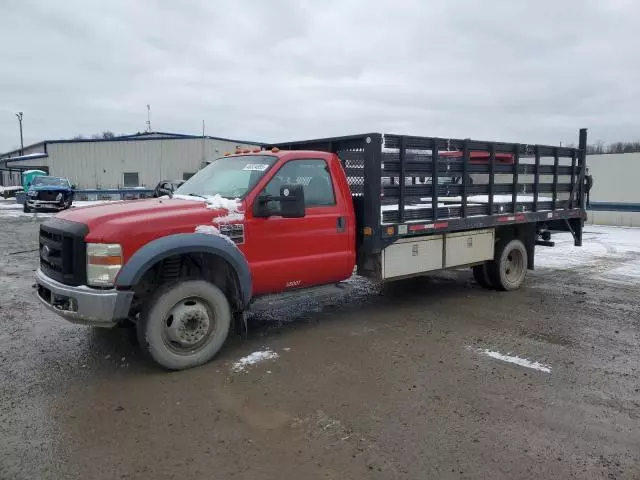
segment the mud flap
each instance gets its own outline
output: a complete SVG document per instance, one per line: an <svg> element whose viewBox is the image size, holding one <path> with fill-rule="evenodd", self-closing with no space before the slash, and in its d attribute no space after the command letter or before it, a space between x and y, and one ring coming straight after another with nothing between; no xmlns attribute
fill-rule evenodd
<svg viewBox="0 0 640 480"><path fill-rule="evenodd" d="M236 333L245 341L248 337L248 329L247 312L236 312L234 315L234 328Z"/></svg>

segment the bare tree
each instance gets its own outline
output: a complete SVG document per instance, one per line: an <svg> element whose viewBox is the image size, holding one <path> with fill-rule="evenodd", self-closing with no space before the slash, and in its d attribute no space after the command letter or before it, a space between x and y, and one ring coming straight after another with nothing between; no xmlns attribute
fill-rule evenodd
<svg viewBox="0 0 640 480"><path fill-rule="evenodd" d="M594 144L587 145L587 154L614 154L627 153L640 152L640 141L615 142L607 144L600 140Z"/></svg>

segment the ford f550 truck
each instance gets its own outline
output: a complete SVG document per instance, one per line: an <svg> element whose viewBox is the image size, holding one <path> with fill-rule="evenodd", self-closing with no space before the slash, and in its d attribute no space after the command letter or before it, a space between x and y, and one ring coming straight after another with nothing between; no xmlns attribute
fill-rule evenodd
<svg viewBox="0 0 640 480"><path fill-rule="evenodd" d="M172 197L126 202L69 210L43 222L40 231L40 266L37 272L37 294L43 305L72 322L101 327L113 327L126 321L135 325L140 345L157 363L168 369L183 369L204 363L215 357L233 325L240 325L253 300L260 296L340 282L352 276L355 266L359 274L381 282L410 278L445 269L471 267L477 282L487 289L514 290L522 286L528 269L533 269L536 245L553 246L550 237L553 231L571 231L576 245L581 246L584 220L586 130L581 130L579 148L573 148L382 134L376 133L271 145L227 155L211 163L178 188Z"/></svg>

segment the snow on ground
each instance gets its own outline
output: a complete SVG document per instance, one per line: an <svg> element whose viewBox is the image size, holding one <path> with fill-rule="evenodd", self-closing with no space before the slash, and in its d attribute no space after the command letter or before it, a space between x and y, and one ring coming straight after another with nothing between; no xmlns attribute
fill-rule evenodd
<svg viewBox="0 0 640 480"><path fill-rule="evenodd" d="M574 267L578 264L594 263L603 257L615 256L620 257L636 251L640 256L640 229L621 227L586 225L583 234L583 245L579 247L574 246L574 240L570 233L554 233L551 240L555 242L555 247L551 248L541 247L536 247L536 266L540 267L557 269Z"/></svg>
<svg viewBox="0 0 640 480"><path fill-rule="evenodd" d="M276 353L269 349L254 352L247 356L243 357L237 361L233 363L232 367L231 369L233 373L241 373L246 371L247 367L268 360L276 359L280 356Z"/></svg>
<svg viewBox="0 0 640 480"><path fill-rule="evenodd" d="M503 354L499 352L486 349L478 349L477 352L481 354L497 360L540 371L547 373L551 372L550 366L534 361L529 360L521 357L508 354Z"/></svg>
<svg viewBox="0 0 640 480"><path fill-rule="evenodd" d="M583 247L574 246L573 236L569 233L554 234L551 240L555 242L554 248L537 247L535 259L536 268L545 268L557 270L563 270L592 265L596 267L606 261L620 262L619 264L601 273L601 268L596 272L601 279L625 283L640 284L640 229L636 228L606 226L586 225L583 235Z"/></svg>
<svg viewBox="0 0 640 480"><path fill-rule="evenodd" d="M15 218L22 217L52 217L57 212L46 211L48 212L39 212L24 213L22 204L18 204L14 198L9 199L0 199L0 218L5 217ZM74 201L72 207L75 208L84 207L109 203L115 203L115 201Z"/></svg>
<svg viewBox="0 0 640 480"><path fill-rule="evenodd" d="M554 248L542 247L536 247L536 269L569 269L591 265L596 266L610 259L618 263L603 271L597 271L598 278L609 281L620 282L626 284L640 284L640 228L587 225L583 235L583 247L577 247L573 246L573 238L570 233L560 233L554 234L552 239L556 244ZM21 205L16 203L14 199L0 199L0 218L13 217L50 217L56 213L24 213ZM78 201L73 203L73 208L109 203L114 201ZM240 220L241 212L230 212L230 218ZM198 226L201 232L203 227L211 230L202 233L216 233L213 226Z"/></svg>
<svg viewBox="0 0 640 480"><path fill-rule="evenodd" d="M23 187L19 186L0 186L0 194L6 192L15 192L23 190Z"/></svg>

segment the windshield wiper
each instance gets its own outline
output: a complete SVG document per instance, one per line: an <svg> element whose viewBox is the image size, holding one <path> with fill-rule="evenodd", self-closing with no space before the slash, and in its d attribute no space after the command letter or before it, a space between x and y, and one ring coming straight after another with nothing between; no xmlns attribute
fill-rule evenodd
<svg viewBox="0 0 640 480"><path fill-rule="evenodd" d="M191 193L186 194L189 196L193 196L201 198L206 200L208 198L202 195Z"/></svg>

